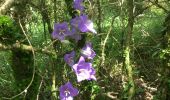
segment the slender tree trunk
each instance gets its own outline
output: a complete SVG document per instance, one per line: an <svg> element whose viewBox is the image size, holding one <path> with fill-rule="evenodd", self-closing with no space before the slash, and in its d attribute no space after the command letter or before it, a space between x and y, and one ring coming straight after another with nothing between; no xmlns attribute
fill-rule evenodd
<svg viewBox="0 0 170 100"><path fill-rule="evenodd" d="M164 27L166 28L163 32L162 47L162 48L165 52L165 53L162 59L162 74L163 78L162 79L162 83L160 85L161 94L160 92L161 95L161 98L159 99L164 100L169 100L170 96L170 88L168 80L170 80L170 58L169 60L170 56L170 52L169 54L170 50L170 13L169 13L166 18L164 23Z"/></svg>
<svg viewBox="0 0 170 100"><path fill-rule="evenodd" d="M133 11L133 0L127 0L127 6L128 10L127 8L128 14L128 22L127 29L125 34L126 38L125 42L124 57L124 68L126 68L128 79L128 91L127 96L128 94L128 100L132 100L132 98L134 94L134 87L133 74L132 67L130 61L130 56L131 50L130 46L132 38L133 26L134 22Z"/></svg>
<svg viewBox="0 0 170 100"><path fill-rule="evenodd" d="M107 39L102 37L104 36L103 35L99 35L99 37L101 44L102 48L101 46L102 50L101 48L101 62L100 62L98 70L99 70L99 76L101 76L102 77L105 72L106 74L105 63L104 65L105 59L105 53L103 48L105 48L105 39L107 42ZM97 15L98 13L97 18L97 22L98 34L101 34L102 32L102 7L101 6L102 0L98 0L96 1L97 3L97 11L98 11ZM108 33L110 34L109 31Z"/></svg>
<svg viewBox="0 0 170 100"><path fill-rule="evenodd" d="M57 59L59 57L55 58L51 56L50 58L52 59L50 61L51 65L52 74L51 78L52 82L51 90L52 94L51 98L52 100L56 100L57 98L57 92L56 94L57 89L56 91L57 87L55 86L59 86L62 80L61 76L62 78L61 69L60 70L61 66L58 66L60 65L56 63L59 62ZM47 24L48 28L48 32L51 36L52 30L53 30L51 26L51 22L49 14L50 14L48 8L48 6L46 4L46 0L41 0L41 12L42 18L45 24ZM53 46L53 47L56 52L57 55L56 47L56 44L58 43L54 43ZM56 0L54 0L54 8L57 8L56 7ZM55 13L54 18L55 16L56 18L56 12L54 11L54 15ZM55 22L57 19L55 18ZM53 41L52 38L51 41ZM55 10L57 9L55 9L53 9Z"/></svg>

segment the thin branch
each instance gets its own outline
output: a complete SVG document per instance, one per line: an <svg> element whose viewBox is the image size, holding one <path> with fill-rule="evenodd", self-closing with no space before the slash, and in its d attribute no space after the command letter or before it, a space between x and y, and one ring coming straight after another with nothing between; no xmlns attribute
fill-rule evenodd
<svg viewBox="0 0 170 100"><path fill-rule="evenodd" d="M43 80L43 75L38 89L37 97L36 100L39 100L39 94L42 86Z"/></svg>
<svg viewBox="0 0 170 100"><path fill-rule="evenodd" d="M110 34L113 28L113 24L115 17L113 17L112 20L111 25L107 34L104 41L103 40L102 47L102 55L101 53L102 57L101 66L103 66L105 61L105 47Z"/></svg>

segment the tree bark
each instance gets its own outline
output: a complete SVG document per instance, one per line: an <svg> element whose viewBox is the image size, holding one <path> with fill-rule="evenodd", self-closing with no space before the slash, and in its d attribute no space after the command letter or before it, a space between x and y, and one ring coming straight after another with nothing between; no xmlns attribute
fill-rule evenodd
<svg viewBox="0 0 170 100"><path fill-rule="evenodd" d="M160 87L161 93L160 91L161 96L160 99L163 100L169 100L170 96L170 82L167 81L170 80L170 58L169 60L170 56L170 13L169 13L166 18L164 23L165 31L164 29L163 33L162 37L163 35L162 42L162 50L166 51L163 53L165 53L162 58L162 73L161 71L162 75L162 78L161 83L159 89Z"/></svg>
<svg viewBox="0 0 170 100"><path fill-rule="evenodd" d="M56 42L54 43L53 44L53 48L55 52L55 53L57 56L57 58L51 56L50 58L51 58L50 60L52 73L51 76L52 74L51 79L52 83L51 88L51 94L52 92L51 98L52 100L56 100L57 98L57 92L56 94L57 85L59 87L62 80L62 73L60 72L61 70L59 69L63 67L59 66L61 64L56 63L59 62L58 59L57 59L59 55L57 55L57 52L56 48L57 42ZM50 35L50 37L53 30L51 24L50 15L50 11L49 13L48 7L46 3L46 0L41 0L40 8L41 8L40 10L42 18L44 24L47 24L48 28L48 32ZM57 20L56 17L56 12L54 16L55 21ZM56 3L55 5L56 1L54 1L54 9L56 5ZM52 37L51 40L52 41L53 41ZM55 8L54 10L56 10Z"/></svg>
<svg viewBox="0 0 170 100"><path fill-rule="evenodd" d="M126 38L125 42L124 57L124 68L126 68L128 79L128 94L127 92L128 98L127 96L128 100L132 100L132 98L134 94L134 87L133 74L132 67L130 61L130 56L131 50L130 46L132 39L133 26L134 22L133 10L134 6L133 4L133 0L127 0L127 4L128 18L128 22L127 29L125 34Z"/></svg>

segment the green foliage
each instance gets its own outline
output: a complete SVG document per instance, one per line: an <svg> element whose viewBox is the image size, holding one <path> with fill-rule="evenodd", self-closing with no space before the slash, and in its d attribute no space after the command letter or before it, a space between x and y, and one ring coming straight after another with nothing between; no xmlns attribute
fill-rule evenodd
<svg viewBox="0 0 170 100"><path fill-rule="evenodd" d="M99 94L101 90L101 89L99 85L98 84L94 84L93 82L92 87L92 92L91 90L92 94L91 99L94 100L98 93Z"/></svg>
<svg viewBox="0 0 170 100"><path fill-rule="evenodd" d="M170 48L168 48L163 50L162 50L160 54L160 58L163 59L169 59L165 56L168 55L170 54Z"/></svg>
<svg viewBox="0 0 170 100"><path fill-rule="evenodd" d="M0 29L1 27L0 34L0 41L4 42L5 43L12 43L16 42L17 38L18 40L20 36L19 31L19 29L12 19L8 16L0 16Z"/></svg>
<svg viewBox="0 0 170 100"><path fill-rule="evenodd" d="M12 73L13 72L10 66L11 61L10 60L11 52L0 52L0 90L1 88L0 93L0 100L2 100L1 97L7 96L15 93L15 91L16 93L15 88L13 84L15 81L13 76Z"/></svg>
<svg viewBox="0 0 170 100"><path fill-rule="evenodd" d="M118 0L100 0L101 4L101 24L102 32L95 35L93 37L89 35L87 36L86 40L91 39L93 43L93 47L96 52L97 56L93 62L93 67L95 67L97 76L97 82L86 81L83 83L79 83L75 82L74 85L80 88L80 93L76 100L106 100L106 97L101 94L106 94L109 92L117 92L118 99L122 98L125 99L127 98L127 92L132 85L131 83L128 83L128 79L123 70L123 64L122 51L124 47L123 44L126 38L124 34L126 34L125 30L128 21L127 14L128 16L126 1L119 2ZM155 5L151 5L152 7L147 9L138 16L135 17L135 19L132 37L133 42L130 45L130 59L133 70L134 81L142 76L146 82L149 87L156 87L160 85L161 78L157 74L163 75L165 74L160 71L165 67L161 65L163 60L169 59L170 48L162 49L161 45L162 31L166 28L163 25L166 14L163 10ZM72 12L72 7L71 0L56 0L56 9L53 8L54 2L46 0L41 0L47 4L43 5L41 1L35 0L31 0L31 5L28 0L27 8L24 13L26 17L24 21L25 23L26 32L33 46L37 49L44 49L48 51L54 51L54 46L53 48L54 41L51 40L51 34L48 30L48 26L47 22L42 23L48 19L42 17L41 13L45 12L49 15L50 23L52 27L55 18L57 22L69 21L75 12ZM32 76L32 59L32 52L19 51L14 53L8 52L5 53L0 51L0 97L10 97L17 94L27 86ZM66 43L61 45L57 43L56 48L59 48L62 52L58 51L56 52L61 53L60 56L56 55L47 55L40 52L35 51L35 57L36 77L37 77L31 87L30 92L34 91L32 90L38 91L38 87L40 86L40 78L42 78L42 85L39 92L40 93L39 100L49 99L51 95L51 87L52 81L51 77L54 70L57 75L64 75L56 78L56 84L61 84L62 82L61 77L65 78L70 77L70 80L64 79L64 83L66 80L72 82L76 80L76 75L71 75L73 72L69 66L62 64L64 63L63 56L65 52L68 52L77 46L72 43L70 47L65 40ZM0 16L0 43L10 44L14 43L18 40L25 39L25 37L17 24L13 19L8 16ZM95 2L98 0L84 0L86 7L86 13L90 15L94 23L96 30L99 23L95 23L99 21L98 16L98 4ZM103 42L111 26L112 17L118 15L114 21L113 28L106 43L105 54L105 64L102 66L100 66L101 62L101 50L103 46ZM139 7L135 6L134 13L136 13L136 10L141 10L143 6L148 6L148 2L145 2L145 0L136 0L134 5L139 4ZM139 95L146 92L145 91L146 88L136 86L135 95ZM159 96L161 95L158 88L157 93L153 93L153 100L160 100ZM17 58L15 59L20 59L20 62L16 62L14 58L13 64L9 59L12 56ZM22 77L23 73L26 77L18 80L18 84L14 84L16 81L16 79ZM13 72L19 68L19 72L23 72L22 74ZM168 80L168 89L170 89L170 80ZM51 60L56 58L60 59L55 61L55 63ZM35 96L38 94L33 92L31 96ZM122 86L122 81L125 82L125 87ZM53 11L57 11L55 16ZM165 4L159 4L164 7ZM61 69L65 69L64 70L63 74ZM103 70L99 69L103 66ZM79 56L79 53L75 54ZM142 99L146 99L143 96ZM87 98L85 99L79 99L81 98ZM141 100L139 99L133 99L136 100ZM95 99L98 97L100 99ZM68 3L68 6L65 5ZM56 92L59 94L59 91ZM55 86L58 88L59 86ZM23 96L19 97L22 98Z"/></svg>

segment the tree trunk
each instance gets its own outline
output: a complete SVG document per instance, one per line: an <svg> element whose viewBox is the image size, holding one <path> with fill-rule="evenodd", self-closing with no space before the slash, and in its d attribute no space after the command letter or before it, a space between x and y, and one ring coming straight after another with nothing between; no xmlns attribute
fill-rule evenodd
<svg viewBox="0 0 170 100"><path fill-rule="evenodd" d="M165 30L163 32L162 47L162 48L165 52L164 51L164 56L162 58L162 81L160 85L160 91L161 89L160 95L161 93L161 98L159 99L164 100L169 100L170 96L170 82L167 80L170 80L170 58L169 60L170 56L170 13L169 13L166 18L164 24Z"/></svg>
<svg viewBox="0 0 170 100"><path fill-rule="evenodd" d="M52 80L51 91L52 94L51 97L52 100L56 100L57 98L57 92L55 92L59 90L56 90L58 86L59 87L61 85L62 81L62 71L61 69L62 67L58 65L61 65L56 62L60 62L57 58L60 58L57 56L58 57L56 58L51 56L50 58L51 58L50 60L52 73L51 80ZM42 19L44 24L47 24L48 28L48 32L51 36L51 34L53 30L51 26L50 13L48 9L48 5L46 4L46 0L41 0L41 5L40 3L41 7L40 5L41 10L40 8ZM53 47L56 52L56 55L58 51L57 52L56 47L60 47L55 45L57 44L56 41L53 45ZM56 17L56 11L54 11L54 15L55 13L54 17L55 21L57 20ZM56 6L56 0L54 0L54 9ZM53 39L50 40L53 41ZM55 8L54 10L56 10Z"/></svg>
<svg viewBox="0 0 170 100"><path fill-rule="evenodd" d="M127 0L127 6L128 10L127 8L128 14L128 22L127 29L125 34L126 38L125 42L124 57L124 68L126 69L128 78L128 91L127 96L128 100L132 100L132 98L134 94L134 87L133 74L132 67L130 63L130 51L131 53L130 49L131 50L130 46L132 39L133 26L134 22L133 9L133 0Z"/></svg>

